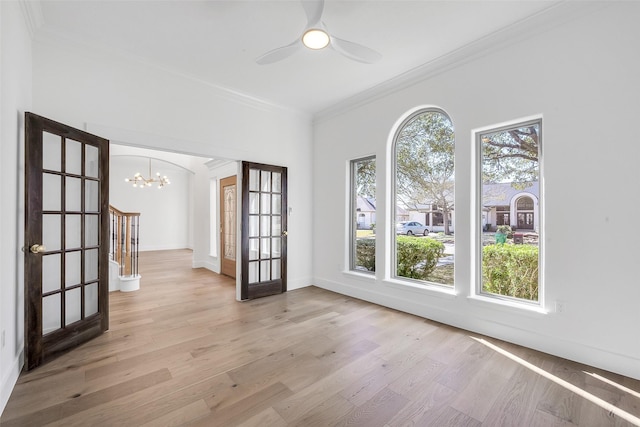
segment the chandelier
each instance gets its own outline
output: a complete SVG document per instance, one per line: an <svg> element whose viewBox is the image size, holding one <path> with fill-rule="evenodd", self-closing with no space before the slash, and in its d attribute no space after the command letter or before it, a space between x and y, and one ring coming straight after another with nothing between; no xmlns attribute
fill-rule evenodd
<svg viewBox="0 0 640 427"><path fill-rule="evenodd" d="M159 171L154 178L151 174L151 158L149 158L149 178L146 178L139 173L139 172L135 174L133 178L126 178L125 181L133 183L133 187L137 187L141 188L150 187L155 183L159 184L158 185L158 189L162 188L166 185L170 184L169 178L165 175L161 176Z"/></svg>

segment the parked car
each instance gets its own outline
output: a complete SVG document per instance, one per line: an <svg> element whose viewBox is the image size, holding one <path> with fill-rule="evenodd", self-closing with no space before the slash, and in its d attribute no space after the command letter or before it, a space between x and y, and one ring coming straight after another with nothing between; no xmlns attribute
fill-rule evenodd
<svg viewBox="0 0 640 427"><path fill-rule="evenodd" d="M426 226L418 222L414 221L403 221L396 224L396 233L399 234L414 235L421 234L426 236L430 232Z"/></svg>

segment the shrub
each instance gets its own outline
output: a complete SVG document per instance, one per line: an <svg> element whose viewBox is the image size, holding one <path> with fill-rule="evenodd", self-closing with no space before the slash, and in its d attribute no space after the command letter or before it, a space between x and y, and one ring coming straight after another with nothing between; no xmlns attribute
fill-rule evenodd
<svg viewBox="0 0 640 427"><path fill-rule="evenodd" d="M482 264L483 284L484 291L496 294L529 300L538 301L538 247L533 245L488 245L483 248Z"/></svg>
<svg viewBox="0 0 640 427"><path fill-rule="evenodd" d="M397 276L423 280L427 280L427 276L433 271L436 266L438 261L444 254L444 243L428 238L417 238L405 236L397 236Z"/></svg>
<svg viewBox="0 0 640 427"><path fill-rule="evenodd" d="M507 235L510 238L513 231L509 225L501 225L497 227L496 232L499 233Z"/></svg>
<svg viewBox="0 0 640 427"><path fill-rule="evenodd" d="M362 267L369 271L375 271L375 238L360 238L356 240L356 258L355 262L357 267Z"/></svg>

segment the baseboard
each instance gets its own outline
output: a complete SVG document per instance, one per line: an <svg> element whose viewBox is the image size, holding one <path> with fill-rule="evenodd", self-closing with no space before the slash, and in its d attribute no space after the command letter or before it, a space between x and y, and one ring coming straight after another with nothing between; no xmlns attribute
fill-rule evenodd
<svg viewBox="0 0 640 427"><path fill-rule="evenodd" d="M209 270L215 273L220 273L219 263L210 261L203 260L195 261L195 259L192 263L192 268L204 268Z"/></svg>
<svg viewBox="0 0 640 427"><path fill-rule="evenodd" d="M154 246L144 245L140 245L139 248L139 252L154 251L172 250L191 249L186 245L160 245Z"/></svg>
<svg viewBox="0 0 640 427"><path fill-rule="evenodd" d="M578 362L640 380L640 359L629 355L614 353L605 349L590 346L586 344L552 336L546 334L518 328L490 320L442 309L436 305L429 305L400 297L383 294L369 288L358 287L330 280L318 278L313 282L314 286L401 311L473 332L502 340L549 354Z"/></svg>
<svg viewBox="0 0 640 427"><path fill-rule="evenodd" d="M0 391L0 415L2 414L10 397L14 387L22 369L23 365L23 350L21 350L19 354L14 361L11 366L8 370L6 376L2 380Z"/></svg>
<svg viewBox="0 0 640 427"><path fill-rule="evenodd" d="M313 281L310 277L305 278L292 280L288 280L287 283L287 290L290 291L310 286L312 285Z"/></svg>

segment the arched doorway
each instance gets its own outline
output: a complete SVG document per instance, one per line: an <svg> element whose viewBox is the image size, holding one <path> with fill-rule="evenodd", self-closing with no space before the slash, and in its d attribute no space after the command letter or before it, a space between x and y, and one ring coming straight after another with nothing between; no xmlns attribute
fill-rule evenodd
<svg viewBox="0 0 640 427"><path fill-rule="evenodd" d="M517 229L534 229L534 202L532 198L528 196L522 196L517 200L516 205Z"/></svg>

